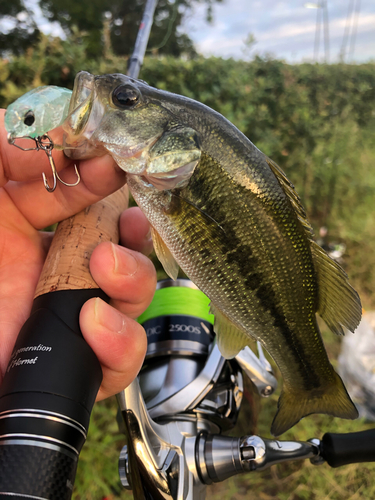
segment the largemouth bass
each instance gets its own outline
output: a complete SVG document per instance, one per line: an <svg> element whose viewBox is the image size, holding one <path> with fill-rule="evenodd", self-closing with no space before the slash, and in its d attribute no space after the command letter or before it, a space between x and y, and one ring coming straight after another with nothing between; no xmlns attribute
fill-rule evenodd
<svg viewBox="0 0 375 500"><path fill-rule="evenodd" d="M5 114L5 127L8 133L9 140L11 141L17 138L26 137L36 138L45 134L62 124L68 113L72 91L65 88L54 86L43 86L34 89L28 92L9 105Z"/></svg>
<svg viewBox="0 0 375 500"><path fill-rule="evenodd" d="M324 413L353 420L358 414L340 378L329 362L317 323L316 313L320 314L332 331L341 335L345 327L353 332L361 319L361 305L358 295L349 283L345 272L313 241L312 230L294 187L276 164L253 145L246 137L221 115L200 103L187 98L153 88L142 82L119 74L98 76L80 72L77 77L71 103L71 112L64 124L67 154L76 159L109 152L127 173L128 185L135 199L151 223L156 252L166 271L172 278L176 278L179 265L194 283L210 298L215 320L215 330L219 347L224 357L233 357L253 339L259 340L276 362L283 377L283 388L271 430L274 435L280 435L305 416L314 413Z"/></svg>

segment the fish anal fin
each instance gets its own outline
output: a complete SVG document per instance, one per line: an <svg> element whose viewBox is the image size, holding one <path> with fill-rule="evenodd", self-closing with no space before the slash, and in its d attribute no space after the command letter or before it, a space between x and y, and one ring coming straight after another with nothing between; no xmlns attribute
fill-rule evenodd
<svg viewBox="0 0 375 500"><path fill-rule="evenodd" d="M353 332L361 321L362 309L361 302L358 294L350 284L347 276L345 272L337 262L330 258L324 250L312 240L311 247L315 270L317 274L319 291L318 294L318 313L333 332L340 335L344 334L343 327Z"/></svg>
<svg viewBox="0 0 375 500"><path fill-rule="evenodd" d="M178 276L179 266L174 258L172 254L162 239L157 231L151 226L151 234L154 246L155 252L164 269L166 273L171 279L176 280Z"/></svg>
<svg viewBox="0 0 375 500"><path fill-rule="evenodd" d="M285 388L281 394L278 403L278 410L274 418L271 428L271 433L275 436L279 436L288 430L308 415L315 413L333 415L331 416L347 419L356 419L358 416L358 411L349 396L341 379L337 373L333 372L335 379L332 383L327 386L315 391L305 392L307 391L292 392Z"/></svg>
<svg viewBox="0 0 375 500"><path fill-rule="evenodd" d="M215 316L214 324L214 328L217 338L217 344L223 357L230 359L234 357L246 346L250 343L250 337L247 335L236 326L217 308L211 303L210 306L210 312Z"/></svg>

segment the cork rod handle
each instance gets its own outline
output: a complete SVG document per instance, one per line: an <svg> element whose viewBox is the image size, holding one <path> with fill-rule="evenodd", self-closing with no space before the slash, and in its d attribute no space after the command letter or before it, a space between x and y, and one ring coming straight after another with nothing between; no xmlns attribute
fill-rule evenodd
<svg viewBox="0 0 375 500"><path fill-rule="evenodd" d="M127 206L128 202L128 197L126 189L122 188L106 198L75 215L59 223L48 254L36 289L35 298L43 294L60 290L68 290L98 288L89 271L89 260L94 249L100 242L109 241L117 243L119 239L118 228L118 223L120 215Z"/></svg>
<svg viewBox="0 0 375 500"><path fill-rule="evenodd" d="M60 223L48 254L37 289L31 313L18 335L13 354L0 389L0 498L11 496L15 499L28 498L53 498L57 500L67 500L71 498L79 454L83 445L88 428L91 411L102 380L102 370L99 362L90 346L86 343L80 331L79 314L82 306L89 298L100 296L104 300L109 299L90 276L89 259L95 247L102 241L118 242L118 222L120 214L127 207L127 191L122 189L71 218ZM52 447L51 442L60 444ZM22 442L17 438L22 435Z"/></svg>

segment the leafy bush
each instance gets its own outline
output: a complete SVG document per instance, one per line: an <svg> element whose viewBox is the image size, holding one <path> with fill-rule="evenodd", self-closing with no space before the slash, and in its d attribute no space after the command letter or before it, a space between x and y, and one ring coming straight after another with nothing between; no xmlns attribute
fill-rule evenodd
<svg viewBox="0 0 375 500"><path fill-rule="evenodd" d="M295 184L315 228L327 226L330 240L346 243L345 267L367 306L375 306L375 209L374 205L375 183L374 163L375 159L374 127L375 123L375 64L351 65L330 65L312 64L290 65L277 60L257 58L250 62L214 58L189 60L149 57L145 61L141 76L152 85L199 100L226 116L264 152L278 162ZM350 466L332 471L326 466L314 468L308 464L297 463L289 466L280 465L262 473L233 478L223 484L211 486L208 496L213 500L217 498L320 499L374 498L374 486L369 479L375 470L372 464ZM76 72L84 70L97 74L126 71L127 60L108 52L104 59L87 59L85 38L77 33L68 41L43 37L39 44L22 56L0 61L0 105L5 106L32 87L51 84L72 88ZM75 498L98 499L118 492L116 464L121 438L115 432L111 403L102 403L95 408L88 441L84 448L80 462ZM321 435L321 429L343 432L358 430L362 423L334 421L329 416L312 416L290 431L285 438L306 439ZM276 407L276 396L264 406L260 416L258 433L266 436ZM329 334L336 356L339 341ZM132 498L131 494L123 491L120 498ZM244 409L243 415L247 425L249 416Z"/></svg>
<svg viewBox="0 0 375 500"><path fill-rule="evenodd" d="M375 122L375 64L354 65L338 64L334 65L312 64L289 65L281 61L257 58L250 62L227 60L216 58L185 60L168 57L147 57L140 76L151 85L201 101L224 115L252 140L255 145L279 164L295 184L315 228L328 227L329 237L337 242L345 241L347 252L345 259L349 273L370 304L375 304L375 258L370 250L375 242L371 229L374 225L374 175L372 165L375 159L375 146L372 132ZM88 60L85 36L77 32L67 41L43 36L38 44L24 55L0 62L0 105L5 106L32 87L51 84L72 88L76 73L82 69L97 74L126 71L127 58L115 56L108 48L106 58Z"/></svg>

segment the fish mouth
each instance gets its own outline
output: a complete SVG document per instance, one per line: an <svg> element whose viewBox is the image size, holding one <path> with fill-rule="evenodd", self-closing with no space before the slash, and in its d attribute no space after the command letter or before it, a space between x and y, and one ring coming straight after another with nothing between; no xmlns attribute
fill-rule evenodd
<svg viewBox="0 0 375 500"><path fill-rule="evenodd" d="M70 114L88 98L92 95L95 87L95 76L85 71L80 71L77 75L75 79L74 86L70 102L69 113Z"/></svg>
<svg viewBox="0 0 375 500"><path fill-rule="evenodd" d="M158 139L160 135L151 138L136 144L128 138L124 137L117 143L101 132L106 126L108 106L107 97L103 98L103 86L109 88L112 83L112 79L108 79L108 74L98 77L86 72L79 72L75 81L68 115L63 124L64 136L63 141L65 154L72 159L84 159L109 153L123 170L132 173L140 173L145 169L147 151Z"/></svg>
<svg viewBox="0 0 375 500"><path fill-rule="evenodd" d="M104 108L98 101L95 88L95 78L92 74L83 71L77 74L70 103L68 115L62 126L64 131L63 143L65 154L72 159L81 159L106 154L102 145L91 143L91 138L99 124L104 114Z"/></svg>

